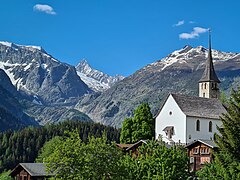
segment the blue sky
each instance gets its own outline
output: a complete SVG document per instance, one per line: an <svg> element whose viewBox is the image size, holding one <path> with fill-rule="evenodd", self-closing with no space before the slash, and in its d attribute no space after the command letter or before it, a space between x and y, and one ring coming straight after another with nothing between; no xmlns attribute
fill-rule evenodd
<svg viewBox="0 0 240 180"><path fill-rule="evenodd" d="M230 52L240 52L240 38L239 34L240 30L239 12L240 2L236 0L232 1L218 0L205 0L199 1L185 0L93 0L9 0L0 2L0 15L1 19L0 30L0 41L8 41L20 44L41 46L50 54L61 61L68 63L75 66L81 59L86 58L93 67L112 75L116 74L129 75L147 64L154 62L164 57L173 51L181 48L186 45L196 46L200 45L207 46L207 36L206 29L210 27L212 30L212 45L214 49Z"/></svg>

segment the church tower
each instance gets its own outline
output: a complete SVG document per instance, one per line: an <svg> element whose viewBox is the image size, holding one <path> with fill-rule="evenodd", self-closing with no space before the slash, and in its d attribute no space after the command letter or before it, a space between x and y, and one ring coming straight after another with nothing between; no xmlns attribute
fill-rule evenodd
<svg viewBox="0 0 240 180"><path fill-rule="evenodd" d="M199 97L212 98L219 98L220 96L219 85L220 81L217 76L214 69L212 54L211 49L211 33L209 29L209 47L208 58L206 62L206 66L202 76L200 80L199 81Z"/></svg>

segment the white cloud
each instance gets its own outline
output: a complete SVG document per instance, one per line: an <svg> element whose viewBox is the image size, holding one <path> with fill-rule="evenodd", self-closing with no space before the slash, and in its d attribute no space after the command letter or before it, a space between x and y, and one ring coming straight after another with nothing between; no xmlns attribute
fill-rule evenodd
<svg viewBox="0 0 240 180"><path fill-rule="evenodd" d="M32 8L36 11L38 11L53 15L56 15L56 13L52 7L48 5L41 4L37 4Z"/></svg>
<svg viewBox="0 0 240 180"><path fill-rule="evenodd" d="M184 24L186 22L183 20L179 21L177 22L179 23L172 25L174 26L177 27L175 26L180 26Z"/></svg>
<svg viewBox="0 0 240 180"><path fill-rule="evenodd" d="M206 28L198 27L194 27L192 32L188 33L181 33L179 36L180 39L192 39L198 37L199 37L199 35L208 31L208 29Z"/></svg>
<svg viewBox="0 0 240 180"><path fill-rule="evenodd" d="M189 21L189 24L195 24L197 22L193 21Z"/></svg>

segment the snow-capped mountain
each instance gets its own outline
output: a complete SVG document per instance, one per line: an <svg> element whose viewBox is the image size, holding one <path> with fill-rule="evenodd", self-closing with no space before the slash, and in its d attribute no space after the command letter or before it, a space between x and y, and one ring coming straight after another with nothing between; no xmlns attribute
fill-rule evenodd
<svg viewBox="0 0 240 180"><path fill-rule="evenodd" d="M157 66L159 67L158 71L163 71L165 68L172 67L175 62L179 67L180 68L187 65L188 67L191 66L191 68L195 68L199 69L199 66L204 66L205 62L203 61L200 63L198 63L200 59L205 58L203 57L207 58L208 54L208 49L204 48L203 46L199 46L195 48L192 47L187 45L183 48L179 50L177 50L170 54L166 57L143 68L143 69L152 68L153 66ZM222 61L227 61L227 60L235 58L240 57L239 53L224 52L216 50L212 50L212 55L214 63L218 64ZM197 64L199 65L196 67L194 66Z"/></svg>
<svg viewBox="0 0 240 180"><path fill-rule="evenodd" d="M102 92L108 89L116 83L124 79L124 77L120 75L112 76L110 76L100 71L94 69L88 64L87 60L83 59L76 67L77 73L82 80L92 89L97 92Z"/></svg>
<svg viewBox="0 0 240 180"><path fill-rule="evenodd" d="M47 53L42 47L36 46L30 46L18 45L13 43L7 42L0 42L0 69L2 69L6 72L10 79L12 83L17 89L19 91L21 91L27 94L33 98L33 102L37 104L50 104L75 103L77 99L83 95L92 91L87 86L78 76L74 67L65 63L60 62Z"/></svg>
<svg viewBox="0 0 240 180"><path fill-rule="evenodd" d="M96 121L105 124L120 127L123 120L128 117L133 115L134 109L143 102L148 102L152 110L153 114L156 114L159 110L160 105L166 95L171 92L174 93L180 93L188 95L198 95L198 82L205 68L206 59L208 54L208 49L201 46L194 48L190 46L186 46L183 48L173 52L164 58L148 65L139 70L130 76L117 83L112 87L98 96L90 95L86 96L82 99L80 101L76 107L82 112L87 114ZM228 92L233 87L240 85L240 53L228 53L215 50L212 50L215 68L217 74L221 82L220 86L221 90Z"/></svg>

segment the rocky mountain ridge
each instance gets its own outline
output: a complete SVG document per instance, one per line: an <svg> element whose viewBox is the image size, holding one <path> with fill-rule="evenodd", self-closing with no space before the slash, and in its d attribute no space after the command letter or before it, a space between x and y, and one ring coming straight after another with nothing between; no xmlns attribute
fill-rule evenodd
<svg viewBox="0 0 240 180"><path fill-rule="evenodd" d="M93 92L78 76L74 67L55 59L42 48L37 46L25 46L7 42L0 42L0 112L1 130L5 130L9 128L18 129L30 125L43 125L47 123L52 123L67 120L73 120L92 121L88 116L73 108L73 107L81 96L86 93L91 93ZM10 126L7 122L6 117L11 117Z"/></svg>
<svg viewBox="0 0 240 180"><path fill-rule="evenodd" d="M32 97L33 102L40 104L45 104L49 105L56 104L62 104L66 103L73 104L77 101L78 98L85 94L93 92L78 76L74 67L69 65L65 63L62 63L54 58L46 52L43 48L36 46L29 46L17 45L13 43L5 42L0 42L0 69L3 69L7 74L11 80L12 84L19 90L27 94Z"/></svg>
<svg viewBox="0 0 240 180"><path fill-rule="evenodd" d="M92 68L87 61L87 60L84 59L75 67L80 78L92 89L97 92L102 92L108 89L115 84L120 81L124 79L124 76L119 75L111 76L102 72Z"/></svg>

